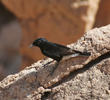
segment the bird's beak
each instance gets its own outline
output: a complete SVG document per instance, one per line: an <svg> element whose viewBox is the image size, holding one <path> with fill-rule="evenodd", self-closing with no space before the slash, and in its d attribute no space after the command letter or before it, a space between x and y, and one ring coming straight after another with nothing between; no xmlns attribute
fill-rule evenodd
<svg viewBox="0 0 110 100"><path fill-rule="evenodd" d="M32 48L33 46L33 44L29 45L29 48Z"/></svg>

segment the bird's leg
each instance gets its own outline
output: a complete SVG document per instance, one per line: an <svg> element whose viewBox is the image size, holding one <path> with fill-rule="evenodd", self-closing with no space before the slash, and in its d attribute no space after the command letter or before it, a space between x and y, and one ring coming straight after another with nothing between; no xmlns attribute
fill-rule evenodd
<svg viewBox="0 0 110 100"><path fill-rule="evenodd" d="M51 77L58 66L59 64L59 62L56 62L55 66L54 67L50 73Z"/></svg>
<svg viewBox="0 0 110 100"><path fill-rule="evenodd" d="M57 61L55 66L50 74L52 76L54 72L58 66L63 57L61 55L60 57Z"/></svg>

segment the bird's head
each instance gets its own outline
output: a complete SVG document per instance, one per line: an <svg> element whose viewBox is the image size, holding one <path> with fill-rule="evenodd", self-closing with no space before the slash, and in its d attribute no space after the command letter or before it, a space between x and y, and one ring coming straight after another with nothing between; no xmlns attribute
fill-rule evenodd
<svg viewBox="0 0 110 100"><path fill-rule="evenodd" d="M40 47L42 45L46 42L48 41L44 38L39 38L35 40L34 40L30 47L36 46Z"/></svg>

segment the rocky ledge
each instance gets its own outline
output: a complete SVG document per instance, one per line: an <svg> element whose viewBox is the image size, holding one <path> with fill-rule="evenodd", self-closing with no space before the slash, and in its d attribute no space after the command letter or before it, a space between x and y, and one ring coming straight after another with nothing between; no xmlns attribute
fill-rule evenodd
<svg viewBox="0 0 110 100"><path fill-rule="evenodd" d="M44 59L37 62L26 68L20 72L16 74L12 75L10 75L0 82L0 100L94 100L98 99L103 100L109 100L110 96L110 45L110 25L109 25L99 28L95 28L91 30L84 34L84 36L79 40L76 43L68 45L70 48L82 51L86 51L91 52L91 56L89 57L82 57L80 56L76 58L71 58L65 61L60 62L60 63L53 73L51 73L55 67L56 62L49 58ZM49 64L46 64L51 61L53 61Z"/></svg>

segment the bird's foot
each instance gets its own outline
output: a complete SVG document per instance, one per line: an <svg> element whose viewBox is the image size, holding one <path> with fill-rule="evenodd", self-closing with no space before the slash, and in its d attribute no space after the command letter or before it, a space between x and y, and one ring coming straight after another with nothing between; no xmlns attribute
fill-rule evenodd
<svg viewBox="0 0 110 100"><path fill-rule="evenodd" d="M58 61L50 73L51 77L54 73L54 72L58 66L59 64L59 63Z"/></svg>

